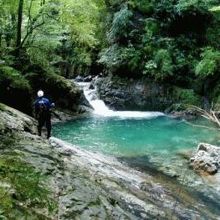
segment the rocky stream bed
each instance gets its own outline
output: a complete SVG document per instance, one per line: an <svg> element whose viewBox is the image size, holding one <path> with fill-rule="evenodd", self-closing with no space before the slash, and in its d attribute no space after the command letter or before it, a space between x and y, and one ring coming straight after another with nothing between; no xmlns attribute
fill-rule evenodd
<svg viewBox="0 0 220 220"><path fill-rule="evenodd" d="M34 119L18 111L1 104L0 111L0 131L2 140L1 144L0 167L1 178L0 195L2 202L0 206L1 215L6 219L83 219L87 220L92 219L208 219L219 219L220 214L219 189L215 184L213 185L208 181L204 182L198 175L197 177L198 183L193 183L188 187L184 182L181 175L171 175L161 170L155 171L149 168L149 172L138 171L127 164L126 161L83 150L77 147L64 142L56 138L52 138L48 141L40 137L36 136L36 123ZM23 176L22 181L14 181L23 172L28 174ZM37 177L38 181L32 181L33 176ZM7 201L2 197L2 194L7 196ZM18 168L18 164L22 164L22 169ZM174 170L174 172L178 173L180 169ZM191 178L187 176L188 181ZM45 194L41 193L46 190ZM192 183L195 179L191 179ZM14 178L11 178L12 173Z"/></svg>

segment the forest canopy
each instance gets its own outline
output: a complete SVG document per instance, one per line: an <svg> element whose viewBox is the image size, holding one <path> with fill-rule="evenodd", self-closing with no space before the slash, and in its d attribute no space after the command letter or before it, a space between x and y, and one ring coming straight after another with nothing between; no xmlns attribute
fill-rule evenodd
<svg viewBox="0 0 220 220"><path fill-rule="evenodd" d="M164 83L170 83L182 87L193 89L201 94L207 91L216 92L211 90L217 86L219 80L220 62L220 12L218 0L117 0L0 0L0 48L1 64L13 68L25 77L33 73L37 74L43 71L63 76L67 78L72 78L78 75L99 74L111 74L131 78L146 78Z"/></svg>

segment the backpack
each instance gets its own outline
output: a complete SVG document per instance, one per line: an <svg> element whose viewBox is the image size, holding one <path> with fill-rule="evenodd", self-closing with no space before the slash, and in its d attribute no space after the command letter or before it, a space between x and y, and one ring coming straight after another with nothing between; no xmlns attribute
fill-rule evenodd
<svg viewBox="0 0 220 220"><path fill-rule="evenodd" d="M46 101L42 99L38 101L38 105L39 113L42 113L47 111L48 110Z"/></svg>

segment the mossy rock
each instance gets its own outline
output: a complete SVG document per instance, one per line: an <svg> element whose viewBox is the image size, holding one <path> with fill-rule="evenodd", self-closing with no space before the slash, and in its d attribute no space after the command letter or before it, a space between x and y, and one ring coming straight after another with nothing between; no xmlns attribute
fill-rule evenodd
<svg viewBox="0 0 220 220"><path fill-rule="evenodd" d="M5 105L1 103L0 104L0 111L5 111Z"/></svg>
<svg viewBox="0 0 220 220"><path fill-rule="evenodd" d="M1 90L0 95L0 102L2 102L10 106L30 114L32 110L31 105L32 101L31 96L31 87L28 81L19 72L11 67L7 66L1 66L0 69L0 86Z"/></svg>
<svg viewBox="0 0 220 220"><path fill-rule="evenodd" d="M201 97L197 94L193 91L195 90L189 89L184 89L177 87L176 86L173 90L173 96L177 101L178 102L181 104L186 105L190 105L201 106Z"/></svg>
<svg viewBox="0 0 220 220"><path fill-rule="evenodd" d="M46 178L40 174L33 168L29 165L19 159L19 155L10 153L10 155L4 154L0 156L0 174L1 172L0 181L1 184L0 189L0 196L1 200L0 207L0 219L21 219L25 218L30 219L50 219L43 214L35 210L40 209L45 209L48 213L54 211L57 206L55 201L50 198L51 194L49 190L43 184Z"/></svg>
<svg viewBox="0 0 220 220"><path fill-rule="evenodd" d="M71 82L63 77L54 73L48 72L39 72L37 73L30 73L26 74L26 78L30 83L35 93L40 89L42 89L49 98L57 104L55 105L63 109L75 110L80 103L80 92L76 86Z"/></svg>

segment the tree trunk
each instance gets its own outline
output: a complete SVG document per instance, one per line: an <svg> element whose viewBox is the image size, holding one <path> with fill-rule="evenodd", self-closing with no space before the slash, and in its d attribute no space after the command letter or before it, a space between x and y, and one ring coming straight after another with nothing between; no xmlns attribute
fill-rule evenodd
<svg viewBox="0 0 220 220"><path fill-rule="evenodd" d="M22 24L23 10L23 6L24 0L19 0L18 13L17 29L17 33L16 44L17 49L19 50L19 48L21 44L21 34Z"/></svg>
<svg viewBox="0 0 220 220"><path fill-rule="evenodd" d="M2 46L2 34L0 34L0 50Z"/></svg>
<svg viewBox="0 0 220 220"><path fill-rule="evenodd" d="M45 5L46 1L45 3L46 0L41 0L41 5L40 3L41 6Z"/></svg>

